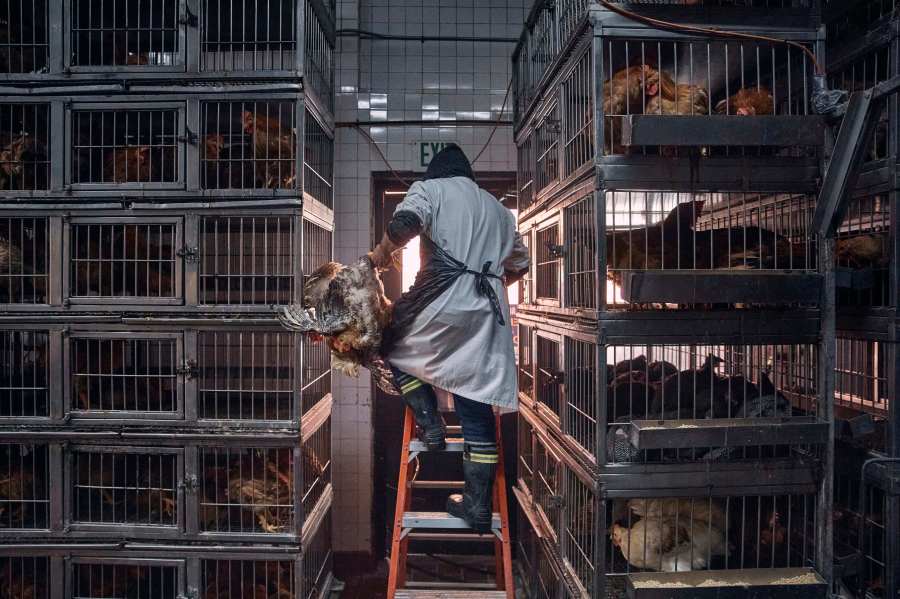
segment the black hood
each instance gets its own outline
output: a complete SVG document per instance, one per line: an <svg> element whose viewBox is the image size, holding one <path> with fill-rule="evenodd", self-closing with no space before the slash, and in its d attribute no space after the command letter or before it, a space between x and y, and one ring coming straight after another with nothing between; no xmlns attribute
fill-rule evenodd
<svg viewBox="0 0 900 599"><path fill-rule="evenodd" d="M450 144L437 153L431 161L423 178L425 180L444 178L450 178L459 176L466 177L474 181L474 174L467 158L461 148L455 144Z"/></svg>

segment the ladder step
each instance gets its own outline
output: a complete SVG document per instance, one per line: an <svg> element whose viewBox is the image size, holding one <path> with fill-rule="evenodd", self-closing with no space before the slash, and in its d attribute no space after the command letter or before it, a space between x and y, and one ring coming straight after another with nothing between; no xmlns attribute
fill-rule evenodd
<svg viewBox="0 0 900 599"><path fill-rule="evenodd" d="M427 480L418 480L414 481L411 481L410 486L416 489L459 489L464 487L464 481Z"/></svg>
<svg viewBox="0 0 900 599"><path fill-rule="evenodd" d="M446 441L447 445L445 449L439 452L463 452L464 448L464 441L460 438L447 438ZM410 442L410 452L427 452L429 451L426 446L422 441L416 439L411 441Z"/></svg>
<svg viewBox="0 0 900 599"><path fill-rule="evenodd" d="M466 542L492 542L496 540L496 536L492 534L466 533L459 532L455 533L434 533L412 532L407 535L410 540L431 541Z"/></svg>
<svg viewBox="0 0 900 599"><path fill-rule="evenodd" d="M395 599L506 599L507 595L504 591L475 590L439 590L417 589L400 589L396 591Z"/></svg>
<svg viewBox="0 0 900 599"><path fill-rule="evenodd" d="M445 512L406 512L403 516L402 524L403 528L418 529L470 529L463 519L454 517ZM494 513L492 520L492 529L499 530L501 526L500 517L498 513Z"/></svg>

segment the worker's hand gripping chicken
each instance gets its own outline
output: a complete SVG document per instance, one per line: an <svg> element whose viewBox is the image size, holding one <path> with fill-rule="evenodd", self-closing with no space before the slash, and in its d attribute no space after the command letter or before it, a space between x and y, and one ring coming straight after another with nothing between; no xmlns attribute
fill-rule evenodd
<svg viewBox="0 0 900 599"><path fill-rule="evenodd" d="M380 243L369 256L377 268L390 266L392 253L417 236L421 236L422 267L412 288L395 304L393 320L382 345L382 355L389 361L405 402L412 408L422 441L432 449L444 448L446 427L438 409L435 387L452 392L465 443L464 462L465 494L450 496L446 511L463 519L478 532L490 531L492 490L498 457L493 406L514 409L517 405L517 380L506 286L522 278L529 266L529 253L516 230L514 216L497 199L476 184L469 162L460 148L452 144L433 157L423 181L414 183L396 210Z"/></svg>

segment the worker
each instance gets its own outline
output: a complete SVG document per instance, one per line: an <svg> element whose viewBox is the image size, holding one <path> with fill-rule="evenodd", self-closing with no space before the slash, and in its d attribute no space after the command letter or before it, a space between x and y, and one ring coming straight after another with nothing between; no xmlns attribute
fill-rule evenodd
<svg viewBox="0 0 900 599"><path fill-rule="evenodd" d="M452 393L464 440L464 493L450 496L446 510L478 532L489 532L492 518L492 491L498 460L494 408L517 408L517 379L506 286L518 281L527 271L530 263L528 250L517 232L514 215L489 193L477 185L469 162L460 147L452 143L434 156L422 181L415 182L397 208L380 243L369 255L376 267L389 267L392 253L415 237L421 235L421 267L412 288L395 303L393 318L382 348L404 400L413 411L421 440L432 450L444 449L446 428L438 408L435 387Z"/></svg>

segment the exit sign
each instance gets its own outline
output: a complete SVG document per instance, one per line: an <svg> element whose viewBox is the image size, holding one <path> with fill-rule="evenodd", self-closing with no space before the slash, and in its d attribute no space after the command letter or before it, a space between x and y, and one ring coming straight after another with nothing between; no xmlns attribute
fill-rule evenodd
<svg viewBox="0 0 900 599"><path fill-rule="evenodd" d="M418 166L422 168L427 168L434 156L443 149L454 142L441 142L423 141L418 143Z"/></svg>

